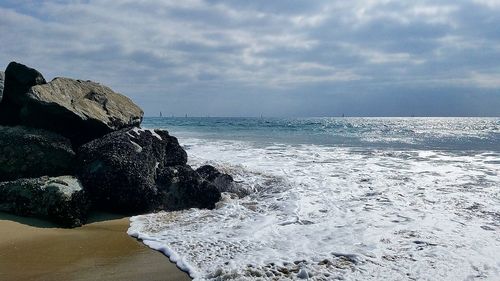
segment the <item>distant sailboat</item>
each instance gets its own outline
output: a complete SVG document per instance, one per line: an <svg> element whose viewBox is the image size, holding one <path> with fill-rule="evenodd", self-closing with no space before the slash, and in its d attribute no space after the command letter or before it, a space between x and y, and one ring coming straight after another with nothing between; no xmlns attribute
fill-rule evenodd
<svg viewBox="0 0 500 281"><path fill-rule="evenodd" d="M161 110L159 116L159 117L163 117L162 114Z"/></svg>
<svg viewBox="0 0 500 281"><path fill-rule="evenodd" d="M345 117L345 114L343 112L342 117Z"/></svg>

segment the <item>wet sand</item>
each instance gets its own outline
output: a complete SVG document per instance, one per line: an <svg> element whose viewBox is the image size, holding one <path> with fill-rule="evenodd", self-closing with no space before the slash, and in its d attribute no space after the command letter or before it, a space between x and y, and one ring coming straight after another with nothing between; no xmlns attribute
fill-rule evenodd
<svg viewBox="0 0 500 281"><path fill-rule="evenodd" d="M93 217L96 221L79 228L71 229L62 229L43 221L9 215L4 213L0 213L0 281L6 281L15 280L19 281L72 280L124 280L174 281L190 280L187 274L181 271L162 254L152 250L126 234L129 224L128 218L113 218Z"/></svg>

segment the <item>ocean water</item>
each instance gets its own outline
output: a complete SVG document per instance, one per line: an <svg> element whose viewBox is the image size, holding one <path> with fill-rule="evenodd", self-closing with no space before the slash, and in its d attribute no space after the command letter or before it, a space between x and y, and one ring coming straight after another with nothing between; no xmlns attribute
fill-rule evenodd
<svg viewBox="0 0 500 281"><path fill-rule="evenodd" d="M230 174L244 187L251 191L251 195L241 198L226 193L215 210L193 209L170 213L163 212L133 217L128 233L153 248L163 252L196 280L500 280L500 118L314 118L292 119L252 118L145 118L143 126L147 128L163 128L176 136L188 152L190 165L195 167L208 163Z"/></svg>

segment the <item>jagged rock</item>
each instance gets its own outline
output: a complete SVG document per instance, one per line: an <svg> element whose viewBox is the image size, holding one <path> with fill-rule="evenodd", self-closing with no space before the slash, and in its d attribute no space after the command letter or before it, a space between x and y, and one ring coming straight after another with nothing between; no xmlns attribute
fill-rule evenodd
<svg viewBox="0 0 500 281"><path fill-rule="evenodd" d="M156 182L159 194L160 203L159 208L166 210L180 210L194 207L201 208L207 208L212 209L215 207L215 203L219 201L221 197L220 192L215 185L205 180L188 165L180 165L176 166L167 167L159 172Z"/></svg>
<svg viewBox="0 0 500 281"><path fill-rule="evenodd" d="M209 187L187 164L187 155L180 145L175 137L169 135L167 131L161 130L144 130L137 128L132 128L113 132L82 146L78 152L79 169L78 175L97 207L111 211L131 214L154 210L159 208L172 209L195 207L210 208L219 200L220 194L214 186ZM171 207L166 205L175 201Z"/></svg>
<svg viewBox="0 0 500 281"><path fill-rule="evenodd" d="M0 183L0 211L8 212L23 216L30 216L43 218L47 218L52 221L65 227L74 227L82 225L85 221L89 206L89 202L85 193L78 179L71 176L49 177L45 177L26 179L21 179L13 181Z"/></svg>
<svg viewBox="0 0 500 281"><path fill-rule="evenodd" d="M94 82L77 80L66 78L56 78L47 84L34 86L25 95L27 101L20 112L21 123L28 126L42 128L54 131L66 136L78 145L102 136L110 132L125 128L139 125L143 116L143 111L128 98L120 94L114 92L109 88Z"/></svg>
<svg viewBox="0 0 500 281"><path fill-rule="evenodd" d="M29 128L17 126L13 127L0 126L0 181L5 181L29 177L52 176L71 174L72 173L75 154L68 139L55 133L39 129Z"/></svg>
<svg viewBox="0 0 500 281"><path fill-rule="evenodd" d="M228 192L236 194L240 197L243 197L249 194L249 191L236 183L231 175L223 173L219 171L214 167L210 165L206 165L199 167L196 171L203 179L213 184L221 192Z"/></svg>
<svg viewBox="0 0 500 281"><path fill-rule="evenodd" d="M19 116L20 111L26 100L25 95L32 86L36 85L45 84L46 82L41 73L34 69L15 62L10 62L5 71L5 77L3 95L0 104L0 124L5 125L18 125L20 121Z"/></svg>

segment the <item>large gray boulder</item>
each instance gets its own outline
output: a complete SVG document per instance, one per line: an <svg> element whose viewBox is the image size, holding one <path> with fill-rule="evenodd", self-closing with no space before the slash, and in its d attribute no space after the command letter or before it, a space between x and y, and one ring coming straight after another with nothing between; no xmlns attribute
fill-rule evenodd
<svg viewBox="0 0 500 281"><path fill-rule="evenodd" d="M72 174L75 155L70 142L68 139L55 133L44 130L17 126L13 127L0 126L0 181L5 181L29 177L52 176Z"/></svg>
<svg viewBox="0 0 500 281"><path fill-rule="evenodd" d="M20 111L26 101L25 95L32 86L36 85L45 84L46 82L41 73L34 69L15 62L10 62L5 71L5 76L3 93L0 104L0 124L5 125L18 125L20 121L19 116Z"/></svg>
<svg viewBox="0 0 500 281"><path fill-rule="evenodd" d="M22 179L6 182L0 182L0 211L8 212L23 216L30 216L48 219L64 227L74 227L82 225L85 221L90 204L84 191L79 181L75 177L69 176L62 176L58 177L45 177L26 179Z"/></svg>
<svg viewBox="0 0 500 281"><path fill-rule="evenodd" d="M161 130L144 130L137 128L132 128L113 132L80 147L78 154L79 168L78 175L93 201L99 208L111 211L132 214L161 209L178 209L194 207L205 208L213 208L220 197L220 193L216 187L203 180L196 172L186 165L187 155L180 145L175 137L169 135L167 131Z"/></svg>
<svg viewBox="0 0 500 281"><path fill-rule="evenodd" d="M142 122L143 111L128 98L111 90L107 87L91 81L74 80L67 78L56 78L47 84L34 86L25 94L25 102L20 114L22 124L32 127L45 128L62 134L70 138L74 144L78 145L102 136L110 132L129 127L137 126Z"/></svg>

